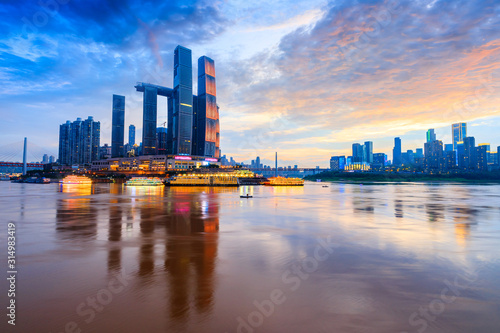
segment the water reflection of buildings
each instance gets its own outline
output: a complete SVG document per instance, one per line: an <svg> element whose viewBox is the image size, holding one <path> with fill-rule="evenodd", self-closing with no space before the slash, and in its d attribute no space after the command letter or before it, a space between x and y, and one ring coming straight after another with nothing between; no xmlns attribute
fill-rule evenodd
<svg viewBox="0 0 500 333"><path fill-rule="evenodd" d="M121 250L124 245L119 244L122 236L122 226L127 222L138 220L137 241L138 249L138 267L135 275L137 288L146 294L146 289L159 283L158 278L164 276L167 284L167 315L173 325L183 324L193 312L203 316L212 310L213 304L219 223L219 194L225 192L236 192L237 188L196 188L192 187L162 188L153 193L145 189L125 189L122 195L112 196L109 203L108 262L108 271L119 271L121 267ZM161 245L165 249L160 252Z"/></svg>
<svg viewBox="0 0 500 333"><path fill-rule="evenodd" d="M466 246L466 243L470 236L471 226L477 224L476 219L477 221L478 210L472 209L466 206L462 206L458 207L455 207L452 212L454 216L455 228L455 235L457 243L462 246Z"/></svg>
<svg viewBox="0 0 500 333"><path fill-rule="evenodd" d="M196 309L200 313L208 313L212 308L213 304L215 261L216 263L219 222L219 204L217 198L217 188L207 188L201 191L194 188L171 188L169 195L175 195L175 199L165 212L166 247L165 260L165 269L169 283L170 299L169 313L171 318L179 320L186 320L189 312L190 299L193 299ZM190 290L195 290L191 294Z"/></svg>
<svg viewBox="0 0 500 333"><path fill-rule="evenodd" d="M56 230L63 239L94 239L97 234L97 211L95 203L90 195L92 194L92 185L62 185L59 190L67 195L57 201L56 214Z"/></svg>

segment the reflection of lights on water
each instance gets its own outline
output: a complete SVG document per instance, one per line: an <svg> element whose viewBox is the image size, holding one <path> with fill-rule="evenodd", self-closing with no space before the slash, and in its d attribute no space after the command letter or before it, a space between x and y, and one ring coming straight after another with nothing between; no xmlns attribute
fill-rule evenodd
<svg viewBox="0 0 500 333"><path fill-rule="evenodd" d="M254 186L240 186L240 195L246 195L248 194L253 196L254 192Z"/></svg>
<svg viewBox="0 0 500 333"><path fill-rule="evenodd" d="M92 194L93 191L92 184L65 184L61 183L59 187L59 192L64 193L74 193L80 195L88 195Z"/></svg>
<svg viewBox="0 0 500 333"><path fill-rule="evenodd" d="M126 186L125 188L127 193L133 196L150 195L154 195L163 194L164 186L144 186L140 187L130 186Z"/></svg>

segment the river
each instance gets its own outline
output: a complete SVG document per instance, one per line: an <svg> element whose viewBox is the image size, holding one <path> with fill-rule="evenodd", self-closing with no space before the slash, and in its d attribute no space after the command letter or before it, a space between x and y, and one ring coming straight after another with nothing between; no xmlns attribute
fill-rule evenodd
<svg viewBox="0 0 500 333"><path fill-rule="evenodd" d="M89 186L0 182L3 229L0 238L2 244L6 244L8 222L16 227L16 326L9 325L4 313L0 327L3 332L306 332L500 332L500 185L420 184L369 185L308 183L303 187L280 187L200 188L128 187L116 184L97 184ZM2 246L0 262L6 273L7 255L6 246ZM10 285L2 278L0 291L4 300ZM251 193L254 198L242 199L238 195Z"/></svg>

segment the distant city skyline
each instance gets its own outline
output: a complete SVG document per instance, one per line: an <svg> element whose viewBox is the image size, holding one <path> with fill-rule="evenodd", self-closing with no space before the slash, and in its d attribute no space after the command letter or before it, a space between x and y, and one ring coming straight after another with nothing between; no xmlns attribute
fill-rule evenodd
<svg viewBox="0 0 500 333"><path fill-rule="evenodd" d="M391 161L394 136L402 139L402 152L422 146L422 134L431 127L442 144L454 144L449 124L468 123L467 135L476 137L476 143L490 143L492 148L499 146L500 100L500 39L497 32L499 4L486 1L460 3L445 1L370 1L368 6L364 2L312 0L298 3L258 1L243 3L233 1L208 3L196 1L178 5L154 0L149 7L133 1L115 6L99 2L68 2L49 15L35 2L0 3L2 17L0 43L0 75L5 87L0 93L3 120L0 133L0 140L5 144L21 141L24 136L57 155L59 125L70 119L93 117L101 123L101 145L111 145L112 116L109 107L112 94L126 96L125 109L127 114L124 126L136 125L136 138L142 138L142 97L133 87L137 81L171 86L174 47L180 44L201 55L217 60L217 103L221 107L220 152L246 164L259 155L263 164L271 164L277 150L283 165L317 166L328 167L329 155L350 155L351 143L373 141L373 153L385 152ZM33 20L38 12L47 16L46 22ZM166 101L158 100L158 109L167 110ZM193 90L197 88L197 76L193 74ZM167 120L158 116L159 125ZM197 74L197 65L194 61L193 72ZM99 8L99 13L87 8Z"/></svg>

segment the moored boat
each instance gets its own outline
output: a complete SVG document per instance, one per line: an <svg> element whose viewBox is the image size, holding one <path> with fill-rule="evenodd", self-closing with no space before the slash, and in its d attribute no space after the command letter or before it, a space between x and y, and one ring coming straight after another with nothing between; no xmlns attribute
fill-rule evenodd
<svg viewBox="0 0 500 333"><path fill-rule="evenodd" d="M304 180L300 178L296 178L276 177L272 177L267 180L269 181L264 182L264 185L271 186L304 186Z"/></svg>
<svg viewBox="0 0 500 333"><path fill-rule="evenodd" d="M162 181L157 177L134 177L130 179L124 184L127 186L158 186L163 185Z"/></svg>
<svg viewBox="0 0 500 333"><path fill-rule="evenodd" d="M69 175L63 179L59 182L66 185L67 184L92 184L92 180L89 178L85 176Z"/></svg>

